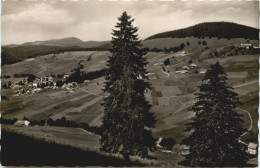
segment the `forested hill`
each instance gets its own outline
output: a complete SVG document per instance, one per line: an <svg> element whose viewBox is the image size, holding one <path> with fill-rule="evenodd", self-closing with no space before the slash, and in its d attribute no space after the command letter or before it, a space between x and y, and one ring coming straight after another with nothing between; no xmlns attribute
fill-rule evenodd
<svg viewBox="0 0 260 168"><path fill-rule="evenodd" d="M204 22L206 23L201 23L193 26L177 30L160 33L149 37L145 40L160 38L182 38L194 36L195 37L209 37L230 38L246 38L258 40L259 38L259 31L258 29L234 23L226 22Z"/></svg>

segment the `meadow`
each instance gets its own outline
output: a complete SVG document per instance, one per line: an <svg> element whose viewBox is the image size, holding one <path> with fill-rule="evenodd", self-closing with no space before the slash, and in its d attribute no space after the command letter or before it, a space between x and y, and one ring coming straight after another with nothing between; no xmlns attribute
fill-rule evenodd
<svg viewBox="0 0 260 168"><path fill-rule="evenodd" d="M185 131L185 125L195 114L188 110L195 102L195 95L198 91L198 86L201 85L204 74L196 74L194 69L189 70L189 73L179 75L175 73L176 69L182 69L183 66L188 66L188 61L191 60L200 68L208 69L210 65L218 61L223 66L228 77L228 85L233 87L239 98L242 103L239 108L249 112L253 120L253 126L251 130L241 138L246 143L253 142L257 142L258 130L257 126L258 118L258 104L259 100L258 95L259 90L258 81L258 63L259 55L249 55L227 56L227 54L230 50L225 49L225 53L221 56L217 57L208 57L209 52L219 51L224 51L224 46L233 45L244 42L244 39L225 39L209 38L201 39L190 37L177 40L175 39L165 39L164 44L158 45L162 43L160 39L147 40L143 42L144 47L171 47L184 42L185 46L184 51L190 53L182 57L180 52L175 53L155 52L148 52L145 56L148 62L147 68L149 75L152 90L145 95L152 105L151 112L154 113L157 121L156 126L152 130L154 137L173 138L179 144L190 134ZM75 90L71 91L59 88L58 90L44 89L37 93L31 94L26 94L11 98L15 94L13 89L1 89L2 96L6 96L10 99L1 102L2 117L7 118L16 118L21 119L25 116L32 120L46 120L50 118L57 119L62 117L77 122L85 122L91 126L99 126L102 124L103 108L101 104L105 95L102 91L105 79L101 77L76 86ZM82 63L84 67L82 71L88 72L106 68L106 62L110 53L107 51L84 51L80 52L66 52L58 54L51 54L44 56L29 59L24 61L9 65L2 66L2 74L11 75L11 79L3 79L3 82L17 82L23 79L13 77L13 73L31 73L39 77L54 74L70 74L71 70L79 66L79 61L84 60ZM42 127L12 127L13 130L19 131L23 134L32 134L36 137L45 137L58 143L64 143L71 146L76 146L80 144L80 148L85 148L92 151L98 150L99 146L98 136L89 134L79 129L73 128L62 128ZM150 154L158 158L156 164L163 165L163 158L173 157L177 159L170 165L177 165L177 162L181 160L182 156L172 153L169 154L158 151ZM240 110L237 111L244 115L244 128L248 129L251 123L248 114ZM167 74L162 71L163 64L158 64L158 61L163 63L166 58L170 58L170 64L165 67ZM196 44L203 40L207 41L208 50L204 50L205 46ZM90 55L92 60L86 61ZM186 45L189 40L190 46Z"/></svg>

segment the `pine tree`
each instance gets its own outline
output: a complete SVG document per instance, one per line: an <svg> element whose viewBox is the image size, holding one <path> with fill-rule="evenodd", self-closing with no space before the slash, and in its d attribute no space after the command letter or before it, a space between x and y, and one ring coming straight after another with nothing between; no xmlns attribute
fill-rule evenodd
<svg viewBox="0 0 260 168"><path fill-rule="evenodd" d="M232 88L226 85L227 78L222 66L218 63L211 65L203 80L204 83L198 88L200 92L196 94L197 101L190 110L195 112L195 116L190 123L187 124L187 131L192 131L191 135L184 141L190 146L190 154L186 156L185 162L192 166L244 166L247 161L247 156L244 149L244 145L239 142L239 138L245 130L242 126L243 120L241 119L242 115L237 113L235 110L240 103L235 92L232 91Z"/></svg>
<svg viewBox="0 0 260 168"><path fill-rule="evenodd" d="M125 11L119 18L119 22L115 27L118 29L113 31L111 55L109 58L108 63L108 69L106 73L105 91L109 95L104 100L103 107L104 105L104 115L102 128L101 145L101 150L108 152L123 154L126 159L131 155L138 155L144 157L148 155L148 149L153 149L155 144L155 140L152 136L150 128L154 127L155 121L153 114L149 110L151 106L148 101L146 101L144 94L150 87L150 86L145 75L147 72L145 68L147 63L145 58L142 56L146 53L141 49L141 42L138 38L137 32L138 28L132 26L132 22L134 21Z"/></svg>

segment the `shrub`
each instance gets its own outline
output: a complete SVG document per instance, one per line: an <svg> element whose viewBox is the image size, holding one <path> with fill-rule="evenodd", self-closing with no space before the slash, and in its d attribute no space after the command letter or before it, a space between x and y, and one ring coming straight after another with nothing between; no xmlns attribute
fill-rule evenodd
<svg viewBox="0 0 260 168"><path fill-rule="evenodd" d="M164 62L165 67L166 66L170 64L170 61L168 57Z"/></svg>
<svg viewBox="0 0 260 168"><path fill-rule="evenodd" d="M176 141L172 138L163 138L161 142L160 141L160 145L168 150L171 150L172 148L176 143Z"/></svg>
<svg viewBox="0 0 260 168"><path fill-rule="evenodd" d="M201 45L201 43L202 42L198 41L198 45Z"/></svg>

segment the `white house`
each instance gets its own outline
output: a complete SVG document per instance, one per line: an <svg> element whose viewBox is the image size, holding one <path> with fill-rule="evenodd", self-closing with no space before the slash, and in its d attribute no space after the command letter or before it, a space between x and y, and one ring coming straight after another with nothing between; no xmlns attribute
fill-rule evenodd
<svg viewBox="0 0 260 168"><path fill-rule="evenodd" d="M179 71L175 71L175 74L184 74L189 72L186 70L181 70Z"/></svg>
<svg viewBox="0 0 260 168"><path fill-rule="evenodd" d="M17 126L29 126L29 124L30 122L26 120L17 120L14 125Z"/></svg>
<svg viewBox="0 0 260 168"><path fill-rule="evenodd" d="M62 77L64 78L68 78L70 76L66 74Z"/></svg>
<svg viewBox="0 0 260 168"><path fill-rule="evenodd" d="M189 153L190 147L186 145L181 145L181 155L188 155Z"/></svg>
<svg viewBox="0 0 260 168"><path fill-rule="evenodd" d="M249 43L245 44L242 44L238 45L238 48L243 48L250 49L248 48L253 47L253 45Z"/></svg>
<svg viewBox="0 0 260 168"><path fill-rule="evenodd" d="M208 71L204 68L201 68L199 71L199 74L204 74Z"/></svg>
<svg viewBox="0 0 260 168"><path fill-rule="evenodd" d="M257 153L257 146L259 146L255 143L250 142L248 145L248 148L247 152L252 155L256 155Z"/></svg>
<svg viewBox="0 0 260 168"><path fill-rule="evenodd" d="M193 63L188 66L191 68L197 68L197 65Z"/></svg>
<svg viewBox="0 0 260 168"><path fill-rule="evenodd" d="M185 70L189 70L189 68L190 67L186 66L181 67Z"/></svg>

